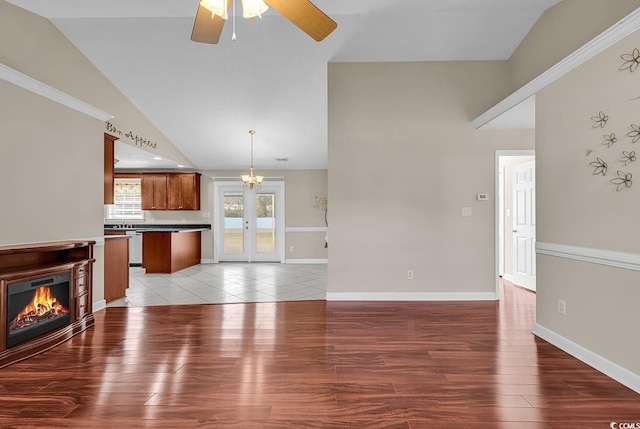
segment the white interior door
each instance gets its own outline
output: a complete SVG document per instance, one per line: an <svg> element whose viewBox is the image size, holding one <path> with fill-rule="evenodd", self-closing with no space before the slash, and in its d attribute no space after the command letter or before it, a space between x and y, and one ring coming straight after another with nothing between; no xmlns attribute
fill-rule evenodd
<svg viewBox="0 0 640 429"><path fill-rule="evenodd" d="M535 252L536 234L535 199L535 160L514 167L513 202L513 221L514 283L534 291L536 290L536 256Z"/></svg>
<svg viewBox="0 0 640 429"><path fill-rule="evenodd" d="M284 262L284 182L264 182L261 190L245 190L240 182L214 182L214 191L215 211L217 220L214 232L214 247L217 251L213 261L236 261L251 262L255 261L274 262Z"/></svg>

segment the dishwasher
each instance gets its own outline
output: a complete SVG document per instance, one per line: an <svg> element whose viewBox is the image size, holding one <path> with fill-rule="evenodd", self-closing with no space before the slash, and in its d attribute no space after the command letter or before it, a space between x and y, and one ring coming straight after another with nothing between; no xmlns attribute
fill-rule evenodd
<svg viewBox="0 0 640 429"><path fill-rule="evenodd" d="M129 266L141 266L142 260L142 233L138 232L134 230L126 231L126 235L131 237L129 240Z"/></svg>

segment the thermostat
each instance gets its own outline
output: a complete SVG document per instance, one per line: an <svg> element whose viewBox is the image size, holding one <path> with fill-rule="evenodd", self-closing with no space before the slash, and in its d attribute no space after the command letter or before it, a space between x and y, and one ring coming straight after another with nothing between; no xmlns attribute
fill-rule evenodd
<svg viewBox="0 0 640 429"><path fill-rule="evenodd" d="M485 193L479 193L481 194L477 194L477 199L480 201L487 201L489 199L489 195Z"/></svg>

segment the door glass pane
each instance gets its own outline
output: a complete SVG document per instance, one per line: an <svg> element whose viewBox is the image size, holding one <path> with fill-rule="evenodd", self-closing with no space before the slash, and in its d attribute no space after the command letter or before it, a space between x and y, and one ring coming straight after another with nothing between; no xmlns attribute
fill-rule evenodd
<svg viewBox="0 0 640 429"><path fill-rule="evenodd" d="M244 212L244 201L242 193L224 193L224 209L225 213L224 222L224 253L244 253L244 230L243 226Z"/></svg>
<svg viewBox="0 0 640 429"><path fill-rule="evenodd" d="M265 194L256 194L256 253L276 253L276 239L275 204L275 194Z"/></svg>

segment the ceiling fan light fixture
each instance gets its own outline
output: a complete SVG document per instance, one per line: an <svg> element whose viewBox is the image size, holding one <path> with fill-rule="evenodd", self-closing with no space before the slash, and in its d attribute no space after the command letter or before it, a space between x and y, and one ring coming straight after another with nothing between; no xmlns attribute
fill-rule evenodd
<svg viewBox="0 0 640 429"><path fill-rule="evenodd" d="M243 12L243 18L253 18L257 16L259 17L268 10L268 7L263 0L242 0Z"/></svg>
<svg viewBox="0 0 640 429"><path fill-rule="evenodd" d="M200 3L201 5L212 13L212 19L216 15L220 16L224 20L228 20L227 5L227 0L201 0Z"/></svg>

